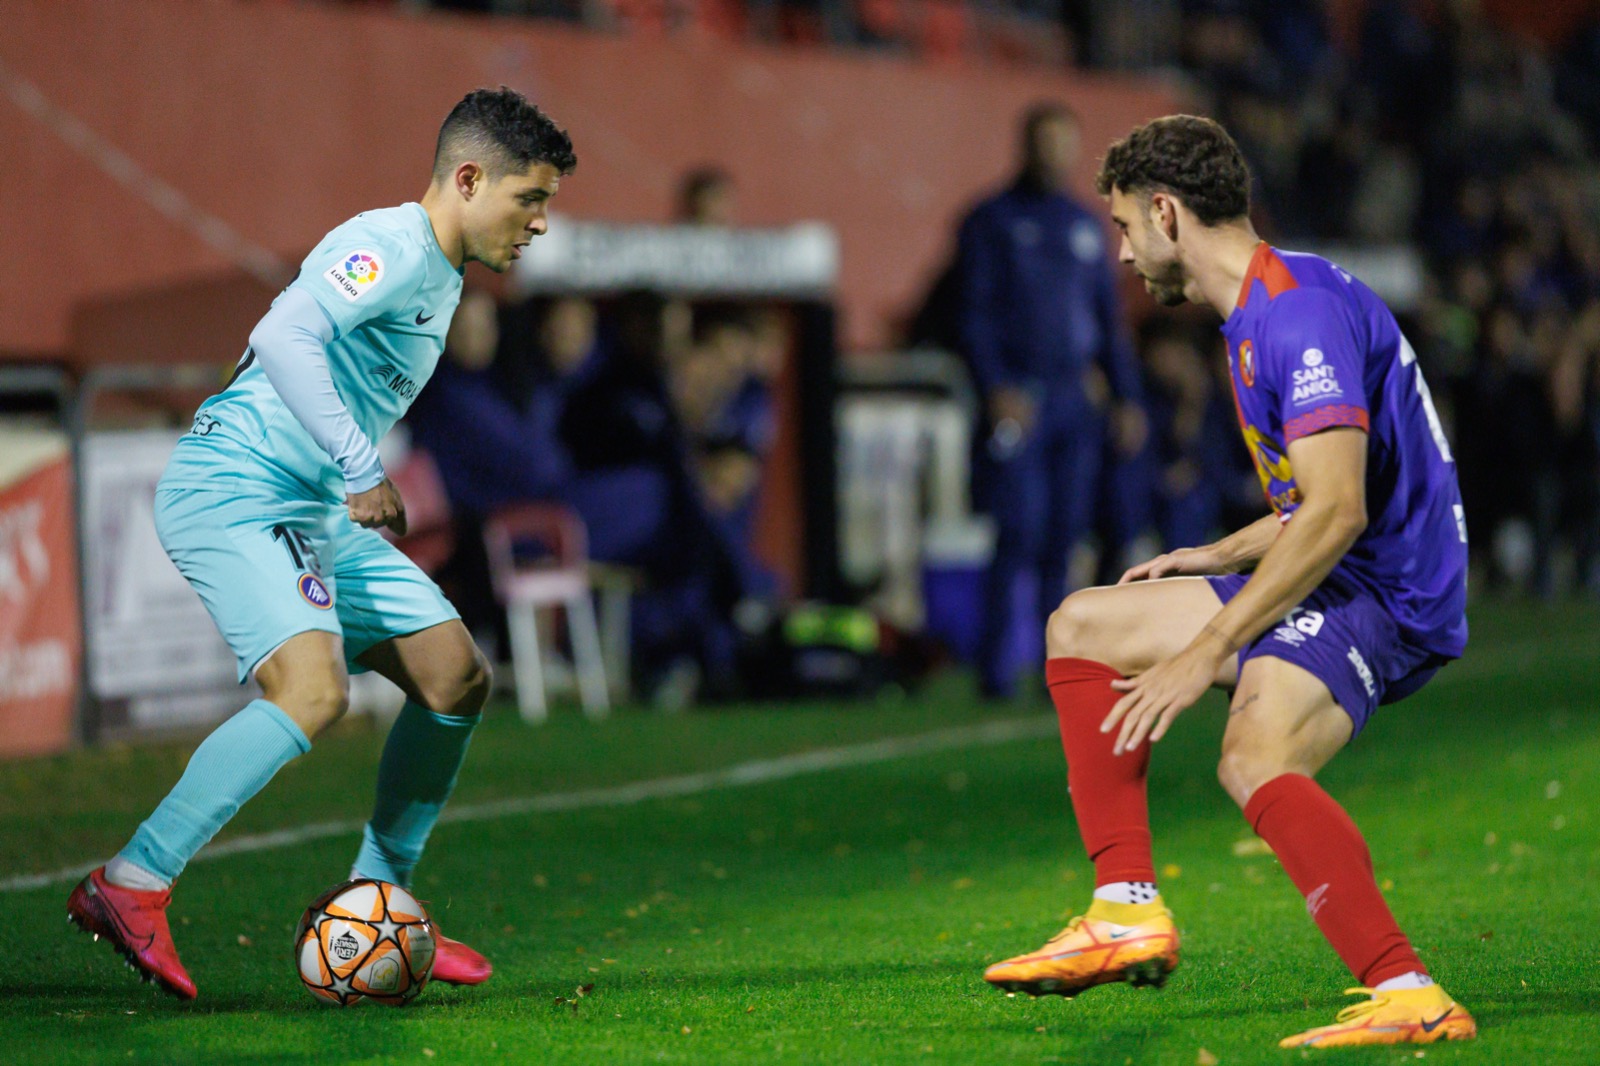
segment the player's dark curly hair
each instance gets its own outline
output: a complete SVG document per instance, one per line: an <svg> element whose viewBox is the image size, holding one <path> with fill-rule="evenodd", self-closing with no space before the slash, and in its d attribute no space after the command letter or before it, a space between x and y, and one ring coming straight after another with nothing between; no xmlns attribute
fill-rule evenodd
<svg viewBox="0 0 1600 1066"><path fill-rule="evenodd" d="M479 89L469 93L454 107L440 128L433 171L436 180L445 178L459 163L470 158L483 166L491 178L522 171L535 164L548 164L565 176L575 169L577 162L569 134L521 94L503 85L499 90Z"/></svg>
<svg viewBox="0 0 1600 1066"><path fill-rule="evenodd" d="M1096 179L1100 195L1109 195L1113 187L1131 195L1145 195L1158 191L1175 194L1206 227L1240 218L1249 212L1250 170L1236 143L1221 125L1210 119L1188 115L1174 115L1157 119L1134 129L1127 137L1111 145Z"/></svg>

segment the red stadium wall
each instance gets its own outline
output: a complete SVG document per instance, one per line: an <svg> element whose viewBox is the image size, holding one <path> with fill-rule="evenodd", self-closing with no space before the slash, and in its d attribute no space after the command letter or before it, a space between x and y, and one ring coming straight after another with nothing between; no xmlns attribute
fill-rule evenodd
<svg viewBox="0 0 1600 1066"><path fill-rule="evenodd" d="M211 0L56 0L0 6L0 234L0 354L95 360L234 360L272 290L159 209L160 190L130 189L107 174L105 150L116 151L242 236L293 264L329 227L364 208L416 198L424 188L436 124L467 88L506 83L527 92L572 130L582 163L555 203L559 212L592 218L659 221L669 216L677 179L689 166L717 161L736 177L741 221L754 225L818 218L836 226L844 243L840 296L848 346L880 345L946 252L953 220L971 199L1010 171L1016 113L1036 97L1064 97L1086 117L1085 189L1100 148L1135 122L1174 108L1171 95L1147 81L935 68L905 60L716 44L694 37L646 40L601 36L539 23L444 16L414 17L366 8ZM28 87L103 138L97 164L69 144L72 131Z"/></svg>

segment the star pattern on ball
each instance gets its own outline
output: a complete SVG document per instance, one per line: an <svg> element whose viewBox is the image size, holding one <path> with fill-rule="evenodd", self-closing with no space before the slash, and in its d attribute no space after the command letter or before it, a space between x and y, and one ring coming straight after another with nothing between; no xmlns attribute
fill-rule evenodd
<svg viewBox="0 0 1600 1066"><path fill-rule="evenodd" d="M377 931L377 943L390 942L399 943L398 933L401 927L399 923L394 921L385 910L384 917L374 924Z"/></svg>
<svg viewBox="0 0 1600 1066"><path fill-rule="evenodd" d="M313 902L303 915L296 938L298 974L309 990L324 1001L346 1007L369 1001L400 1005L412 1000L429 981L434 947L431 925L426 914L401 886L359 877L333 887ZM399 911L390 909L398 901Z"/></svg>

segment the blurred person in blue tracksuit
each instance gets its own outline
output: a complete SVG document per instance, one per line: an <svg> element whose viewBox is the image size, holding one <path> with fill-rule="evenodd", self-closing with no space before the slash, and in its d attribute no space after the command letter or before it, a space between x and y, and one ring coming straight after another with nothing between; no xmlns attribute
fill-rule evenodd
<svg viewBox="0 0 1600 1066"><path fill-rule="evenodd" d="M1045 621L1067 592L1067 561L1074 544L1092 527L1107 433L1120 451L1130 454L1142 447L1145 427L1138 368L1125 331L1105 233L1099 215L1069 195L1067 182L1079 156L1080 124L1065 105L1045 102L1028 110L1021 125L1021 167L1013 184L975 207L961 225L958 241L959 336L982 406L973 471L974 503L996 520L997 543L985 587L978 666L985 695L1004 698L1014 692L1023 649L1041 641ZM1035 605L1022 632L1015 598L1032 585Z"/></svg>
<svg viewBox="0 0 1600 1066"><path fill-rule="evenodd" d="M754 523L764 466L775 438L776 424L768 361L762 354L763 343L757 317L747 310L712 306L696 310L695 341L668 373L676 409L689 436L691 460L710 519L718 525L732 557L743 573L747 594L768 597L775 591L775 578L754 558Z"/></svg>
<svg viewBox="0 0 1600 1066"><path fill-rule="evenodd" d="M518 309L507 313L511 325L502 344L501 312L491 295L478 290L463 297L425 401L420 395L407 417L414 443L432 454L455 512L480 517L508 502L560 498L573 476L573 463L558 434L562 395L593 360L593 308L584 300L553 302L532 334L533 346L524 343ZM553 347L542 339L560 331L550 328L575 319L579 324L576 352L570 339ZM586 339L581 328L588 321Z"/></svg>
<svg viewBox="0 0 1600 1066"><path fill-rule="evenodd" d="M481 290L465 293L452 321L443 354L430 381L406 416L413 444L432 455L451 507L456 549L436 578L453 594L466 626L481 640L492 635L500 648L506 648L503 619L494 598L482 534L483 519L494 509L509 502L558 498L568 485L573 473L571 461L557 435L558 422L547 404L520 404L510 399L505 388L505 365L522 360L501 343L500 311L493 297Z"/></svg>
<svg viewBox="0 0 1600 1066"><path fill-rule="evenodd" d="M1211 364L1221 361L1220 353L1208 360L1200 336L1210 341L1210 331L1203 326L1165 319L1150 321L1141 340L1140 351L1145 378L1150 431L1146 446L1138 455L1148 472L1144 485L1150 525L1159 534L1162 551L1207 544L1221 527L1226 489L1238 463L1236 419L1232 399Z"/></svg>
<svg viewBox="0 0 1600 1066"><path fill-rule="evenodd" d="M637 568L643 581L634 602L635 659L647 689L676 666L691 665L696 688L730 687L735 647L731 607L750 595L759 574L749 568L725 517L716 512L694 473L694 441L674 403L667 367L689 357L689 308L647 293L631 293L617 300L608 322L600 323L593 303L571 296L505 310L505 339L500 343L500 314L487 294L464 298L446 357L409 417L414 443L432 453L453 507L458 550L441 579L472 593L461 598L461 609L477 632L498 632L503 627L492 597L481 533L482 518L502 505L533 501L565 502L585 521L591 559Z"/></svg>
<svg viewBox="0 0 1600 1066"><path fill-rule="evenodd" d="M605 345L607 359L598 373L570 396L561 418L561 433L578 471L569 499L590 526L592 556L641 568L647 581L633 604L636 659L644 688L666 702L680 703L700 692L716 694L737 690L734 607L765 594L760 569L753 564L748 547L705 489L695 425L720 410L741 379L724 355L695 342L690 308L652 293L635 291L618 299ZM703 410L684 407L686 397L700 404L715 400ZM743 494L733 493L727 503L742 502Z"/></svg>

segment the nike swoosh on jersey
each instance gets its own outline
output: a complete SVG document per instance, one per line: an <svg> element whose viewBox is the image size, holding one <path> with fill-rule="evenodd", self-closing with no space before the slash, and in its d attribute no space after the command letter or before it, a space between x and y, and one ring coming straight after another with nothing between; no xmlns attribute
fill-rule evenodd
<svg viewBox="0 0 1600 1066"><path fill-rule="evenodd" d="M424 317L422 311L418 311L415 321L415 324L421 326L432 320L437 314Z"/></svg>

